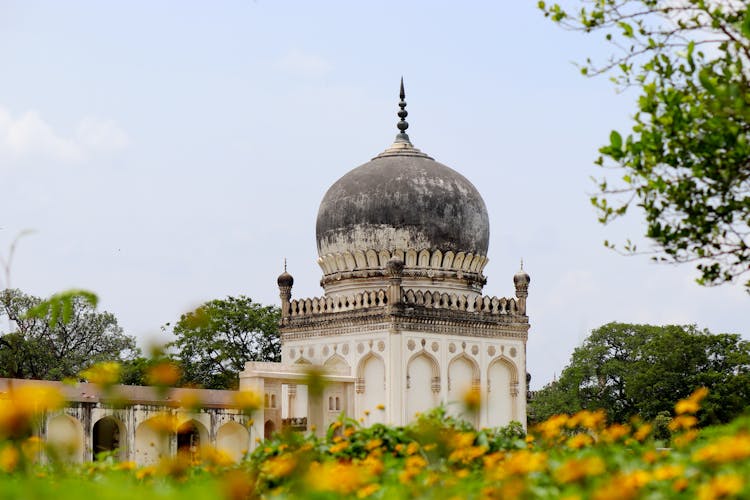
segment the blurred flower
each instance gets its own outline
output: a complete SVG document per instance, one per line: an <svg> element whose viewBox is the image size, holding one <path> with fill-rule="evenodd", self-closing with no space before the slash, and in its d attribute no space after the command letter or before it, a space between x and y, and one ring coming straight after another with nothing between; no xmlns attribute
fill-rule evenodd
<svg viewBox="0 0 750 500"><path fill-rule="evenodd" d="M682 414L674 418L669 424L668 428L673 432L681 430L687 430L692 428L697 425L698 421L697 418L691 415Z"/></svg>
<svg viewBox="0 0 750 500"><path fill-rule="evenodd" d="M7 394L7 399L0 401L0 439L5 438L17 439L31 434L31 427L40 416L47 412L53 411L62 407L65 401L60 391L53 387L43 384L30 383L15 387L11 387Z"/></svg>
<svg viewBox="0 0 750 500"><path fill-rule="evenodd" d="M660 481L669 480L679 477L683 475L685 471L685 467L682 465L673 465L665 465L654 469L653 474L653 478Z"/></svg>
<svg viewBox="0 0 750 500"><path fill-rule="evenodd" d="M587 410L581 410L569 418L566 423L566 427L573 428L580 426L590 430L595 431L603 427L606 422L606 413L602 410L591 411Z"/></svg>
<svg viewBox="0 0 750 500"><path fill-rule="evenodd" d="M642 442L651 434L653 427L651 424L642 424L633 435L633 436L637 441Z"/></svg>
<svg viewBox="0 0 750 500"><path fill-rule="evenodd" d="M182 375L179 366L173 362L169 361L162 361L148 368L146 375L146 380L149 385L154 385L164 387L172 387L179 381Z"/></svg>
<svg viewBox="0 0 750 500"><path fill-rule="evenodd" d="M481 395L480 391L478 387L473 387L463 393L463 404L468 413L474 413L478 412L481 406Z"/></svg>
<svg viewBox="0 0 750 500"><path fill-rule="evenodd" d="M629 425L625 424L621 424L615 423L606 428L601 432L601 436L604 441L608 443L613 443L619 440L624 437L629 435L631 429Z"/></svg>
<svg viewBox="0 0 750 500"><path fill-rule="evenodd" d="M579 433L569 438L566 444L569 448L574 449L579 449L583 447L591 445L593 442L593 438L587 434L583 433Z"/></svg>
<svg viewBox="0 0 750 500"><path fill-rule="evenodd" d="M694 452L692 456L693 460L700 462L706 462L719 464L744 460L750 457L750 435L744 432L733 436L726 436L718 439Z"/></svg>
<svg viewBox="0 0 750 500"><path fill-rule="evenodd" d="M297 466L297 458L290 454L285 454L270 458L263 463L261 467L262 472L275 478L282 478L291 474Z"/></svg>
<svg viewBox="0 0 750 500"><path fill-rule="evenodd" d="M744 479L740 476L736 474L726 474L711 478L709 482L701 485L698 489L697 499L702 500L712 500L736 495L741 492L744 486Z"/></svg>
<svg viewBox="0 0 750 500"><path fill-rule="evenodd" d="M678 401L675 405L675 414L680 415L688 413L692 414L697 413L700 408L700 402L705 398L708 393L708 389L703 386L692 393L688 398Z"/></svg>
<svg viewBox="0 0 750 500"><path fill-rule="evenodd" d="M238 408L247 414L248 414L262 407L263 401L259 393L249 390L242 390L240 391L236 391L233 395L233 402Z"/></svg>
<svg viewBox="0 0 750 500"><path fill-rule="evenodd" d="M20 454L17 448L11 444L6 444L0 451L0 470L6 473L10 473L14 472L20 461Z"/></svg>
<svg viewBox="0 0 750 500"><path fill-rule="evenodd" d="M100 362L84 370L80 374L80 376L89 382L104 388L108 388L115 384L119 383L121 375L121 365L117 362Z"/></svg>
<svg viewBox="0 0 750 500"><path fill-rule="evenodd" d="M368 470L360 465L349 462L313 462L308 472L305 477L307 486L314 491L339 493L340 494L349 495L358 491L370 482L372 478Z"/></svg>
<svg viewBox="0 0 750 500"><path fill-rule="evenodd" d="M640 489L644 487L650 480L650 476L648 472L641 470L637 470L629 473L623 473L617 474L594 491L593 500L629 500L637 497Z"/></svg>
<svg viewBox="0 0 750 500"><path fill-rule="evenodd" d="M595 456L581 458L572 458L568 460L555 470L554 475L556 480L561 483L567 483L576 482L591 476L603 474L606 470L606 466L602 458Z"/></svg>
<svg viewBox="0 0 750 500"><path fill-rule="evenodd" d="M543 422L537 425L535 430L537 430L544 438L549 439L557 437L560 433L561 429L565 426L568 421L569 417L568 415L561 414L559 415L555 415Z"/></svg>

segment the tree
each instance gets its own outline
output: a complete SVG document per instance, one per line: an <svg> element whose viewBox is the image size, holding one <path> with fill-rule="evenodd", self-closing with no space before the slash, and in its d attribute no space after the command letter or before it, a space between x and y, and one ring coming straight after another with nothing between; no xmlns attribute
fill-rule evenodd
<svg viewBox="0 0 750 500"><path fill-rule="evenodd" d="M570 363L563 371L560 378L536 392L532 400L531 411L535 420L542 420L558 413L571 413L583 409L604 409L612 421L625 422L634 414L651 421L661 412L671 412L675 401L688 396L698 387L708 387L709 393L699 415L702 424L727 422L743 412L750 404L750 343L736 334L712 334L693 325L683 326L659 326L610 323L595 330L573 354Z"/></svg>
<svg viewBox="0 0 750 500"><path fill-rule="evenodd" d="M620 179L604 178L598 181L598 194L590 200L598 210L600 223L607 223L625 214L632 204L642 209L647 225L646 236L654 244L650 252L656 261L676 263L695 262L700 275L697 281L704 285L716 285L731 281L750 271L750 53L750 8L748 1L698 0L579 0L575 9L567 10L556 4L548 6L543 0L537 3L546 15L565 28L601 35L614 46L614 54L604 63L588 61L580 70L587 75L609 74L620 87L634 87L640 92L631 132L625 135L613 130L608 144L601 148L596 164L621 171ZM626 253L641 253L629 239L623 247ZM743 284L750 294L749 280Z"/></svg>
<svg viewBox="0 0 750 500"><path fill-rule="evenodd" d="M217 299L205 303L192 312L182 315L172 331L177 338L171 345L176 351L183 373L183 383L217 389L236 388L238 384L238 375L247 361L280 361L280 340L278 332L279 311L277 307L259 305L246 296L233 297L229 296L225 299Z"/></svg>
<svg viewBox="0 0 750 500"><path fill-rule="evenodd" d="M126 361L137 353L134 337L124 334L113 314L106 312L96 312L92 303L85 295L76 290L68 294L61 294L48 301L14 290L0 291L0 316L8 319L14 330L0 336L0 376L6 377L59 380L68 377L77 377L82 370L100 361Z"/></svg>

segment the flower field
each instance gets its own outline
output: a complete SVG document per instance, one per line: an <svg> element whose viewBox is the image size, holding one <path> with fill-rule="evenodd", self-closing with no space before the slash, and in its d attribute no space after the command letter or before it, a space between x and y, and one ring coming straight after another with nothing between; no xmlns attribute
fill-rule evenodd
<svg viewBox="0 0 750 500"><path fill-rule="evenodd" d="M282 434L264 442L241 464L233 464L220 450L204 449L194 456L181 455L152 466L138 467L129 462L118 463L109 458L75 466L54 460L56 450L48 449L37 439L26 437L40 413L61 406L60 396L49 391L30 389L0 406L0 498L111 499L156 498L160 499L341 498L466 498L489 499L535 498L600 499L656 498L750 498L750 419L744 417L726 426L697 429L695 416L707 391L699 390L687 399L677 402L670 426L672 437L669 443L654 440L652 424L635 420L628 424L607 424L604 413L583 411L577 414L555 416L524 433L520 425L476 431L438 408L406 427L364 426L343 417L329 429L324 439L296 433ZM42 454L49 457L43 465L37 458Z"/></svg>

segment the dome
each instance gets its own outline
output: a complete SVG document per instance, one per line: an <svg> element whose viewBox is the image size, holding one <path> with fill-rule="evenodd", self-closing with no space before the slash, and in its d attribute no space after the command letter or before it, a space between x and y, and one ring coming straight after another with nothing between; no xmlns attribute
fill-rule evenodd
<svg viewBox="0 0 750 500"><path fill-rule="evenodd" d="M489 239L489 221L485 203L476 188L462 175L415 149L411 143L397 143L382 154L349 172L333 184L324 196L318 212L316 230L319 255L360 251L437 250L487 255Z"/></svg>
<svg viewBox="0 0 750 500"><path fill-rule="evenodd" d="M277 283L279 287L292 287L294 282L293 276L286 271L279 275L277 279Z"/></svg>

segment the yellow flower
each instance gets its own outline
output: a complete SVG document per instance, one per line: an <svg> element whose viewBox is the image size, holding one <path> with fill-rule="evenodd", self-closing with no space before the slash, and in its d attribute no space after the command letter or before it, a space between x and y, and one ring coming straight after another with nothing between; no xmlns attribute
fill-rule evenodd
<svg viewBox="0 0 750 500"><path fill-rule="evenodd" d="M383 443L382 439L376 438L378 439L372 439L367 442L365 446L365 449L369 451L380 447Z"/></svg>
<svg viewBox="0 0 750 500"><path fill-rule="evenodd" d="M135 462L131 461L125 461L117 464L115 468L117 470L135 470L137 466Z"/></svg>
<svg viewBox="0 0 750 500"><path fill-rule="evenodd" d="M380 484L373 483L360 488L357 492L357 498L366 498L372 495L380 489Z"/></svg>
<svg viewBox="0 0 750 500"><path fill-rule="evenodd" d="M157 432L164 434L168 434L176 432L178 423L177 418L174 414L163 412L145 421L146 425Z"/></svg>
<svg viewBox="0 0 750 500"><path fill-rule="evenodd" d="M135 474L136 479L141 480L146 478L151 477L155 474L156 470L157 469L153 466L148 466L137 470Z"/></svg>
<svg viewBox="0 0 750 500"><path fill-rule="evenodd" d="M673 479L679 477L683 475L685 471L685 467L682 465L665 465L654 469L653 474L653 478L660 481Z"/></svg>
<svg viewBox="0 0 750 500"><path fill-rule="evenodd" d="M637 470L630 473L617 475L596 490L593 496L594 500L626 500L636 498L640 489L649 482L650 476L648 472L641 470Z"/></svg>
<svg viewBox="0 0 750 500"><path fill-rule="evenodd" d="M673 443L676 448L681 448L687 445L693 441L698 437L698 430L694 429L691 429L683 433L674 437Z"/></svg>
<svg viewBox="0 0 750 500"><path fill-rule="evenodd" d="M592 456L579 459L574 458L570 459L561 466L555 470L554 475L556 480L561 483L567 483L576 482L591 476L599 475L605 472L606 468L604 461L599 456Z"/></svg>
<svg viewBox="0 0 750 500"><path fill-rule="evenodd" d="M596 430L604 426L606 422L606 413L602 410L591 411L587 410L582 410L570 417L566 424L567 427L572 428L579 426L592 430Z"/></svg>
<svg viewBox="0 0 750 500"><path fill-rule="evenodd" d="M708 393L708 389L703 386L692 393L688 398L678 401L675 405L675 414L680 415L688 413L693 414L697 412L700 408L700 402L705 398Z"/></svg>
<svg viewBox="0 0 750 500"><path fill-rule="evenodd" d="M481 404L481 394L478 388L474 387L464 392L463 397L463 404L467 411L471 413L477 412L480 408Z"/></svg>
<svg viewBox="0 0 750 500"><path fill-rule="evenodd" d="M261 467L261 471L266 474L275 478L282 478L291 474L294 470L297 464L297 459L292 455L286 454L273 457L265 461Z"/></svg>
<svg viewBox="0 0 750 500"><path fill-rule="evenodd" d="M412 455L416 454L419 450L419 444L416 442L410 442L407 446L406 450L406 454L408 455Z"/></svg>
<svg viewBox="0 0 750 500"><path fill-rule="evenodd" d="M249 390L242 390L234 393L233 396L233 401L235 405L245 413L250 413L258 409L262 406L262 398L257 392Z"/></svg>
<svg viewBox="0 0 750 500"><path fill-rule="evenodd" d="M568 415L560 414L551 417L545 421L537 425L536 430L540 432L544 438L549 439L557 437L562 429L566 424L569 418Z"/></svg>
<svg viewBox="0 0 750 500"><path fill-rule="evenodd" d="M689 482L686 478L682 477L676 479L672 485L672 487L673 491L677 492L681 492L685 490L689 486Z"/></svg>
<svg viewBox="0 0 750 500"><path fill-rule="evenodd" d="M376 409L382 411L386 410L385 409L385 406L382 404L378 404L377 406L376 404Z"/></svg>
<svg viewBox="0 0 750 500"><path fill-rule="evenodd" d="M89 382L104 387L108 387L118 383L120 381L121 371L121 365L116 362L100 362L81 372L80 375Z"/></svg>
<svg viewBox="0 0 750 500"><path fill-rule="evenodd" d="M687 430L692 428L696 426L698 422L696 417L691 415L683 414L675 417L669 424L668 428L672 431Z"/></svg>
<svg viewBox="0 0 750 500"><path fill-rule="evenodd" d="M462 433L455 433L452 437L450 445L454 449L459 449L467 447L472 445L476 435L472 432L464 432Z"/></svg>
<svg viewBox="0 0 750 500"><path fill-rule="evenodd" d="M163 361L151 366L146 373L146 380L149 385L153 385L167 387L174 386L180 379L182 375L179 366L172 362L168 361Z"/></svg>
<svg viewBox="0 0 750 500"><path fill-rule="evenodd" d="M601 434L602 438L605 442L612 443L617 441L622 438L626 436L630 433L630 426L625 424L619 424L615 423L603 430Z"/></svg>
<svg viewBox="0 0 750 500"><path fill-rule="evenodd" d="M582 433L578 433L570 438L567 442L567 446L572 449L579 449L583 447L588 446L593 443L593 438L587 434Z"/></svg>
<svg viewBox="0 0 750 500"><path fill-rule="evenodd" d="M653 427L651 424L643 424L636 431L633 436L637 441L642 442L651 434Z"/></svg>
<svg viewBox="0 0 750 500"><path fill-rule="evenodd" d="M340 452L344 450L349 447L349 442L345 441L342 441L330 447L329 452L334 454Z"/></svg>
<svg viewBox="0 0 750 500"><path fill-rule="evenodd" d="M698 490L698 496L699 500L711 500L736 495L744 488L744 481L742 477L736 474L725 474L727 475L716 476L711 479L710 482L702 484Z"/></svg>
<svg viewBox="0 0 750 500"><path fill-rule="evenodd" d="M527 450L519 450L508 455L504 461L500 461L503 457L498 453L485 457L485 467L488 471L490 479L501 480L510 476L525 475L545 469L547 462L547 453L535 452Z"/></svg>
<svg viewBox="0 0 750 500"><path fill-rule="evenodd" d="M310 488L315 491L326 492L331 492L348 495L360 490L371 481L371 476L367 469L358 464L343 462L326 462L322 464L318 462L313 462L306 476L306 482Z"/></svg>
<svg viewBox="0 0 750 500"><path fill-rule="evenodd" d="M0 400L0 439L5 437L14 438L19 438L29 434L36 419L46 412L54 411L62 407L64 403L64 399L60 391L49 384L33 383L25 383L17 387L10 386L6 399Z"/></svg>
<svg viewBox="0 0 750 500"><path fill-rule="evenodd" d="M9 444L4 447L0 452L0 470L7 473L11 473L15 470L18 465L20 458L20 454L16 447Z"/></svg>
<svg viewBox="0 0 750 500"><path fill-rule="evenodd" d="M701 448L691 455L694 461L716 463L716 464L745 460L744 459L750 458L750 435L746 433L741 433L734 436L726 436L718 439L712 443Z"/></svg>

